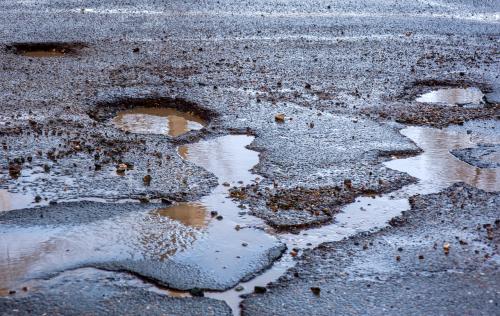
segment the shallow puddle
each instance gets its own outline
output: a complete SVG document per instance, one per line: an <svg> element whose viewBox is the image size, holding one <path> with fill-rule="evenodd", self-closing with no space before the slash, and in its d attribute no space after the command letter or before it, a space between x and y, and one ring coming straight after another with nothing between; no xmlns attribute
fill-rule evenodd
<svg viewBox="0 0 500 316"><path fill-rule="evenodd" d="M457 88L441 89L429 92L422 95L417 98L416 101L422 103L431 103L451 105L468 105L466 104L478 105L482 103L484 95L478 88L471 87L469 88Z"/></svg>
<svg viewBox="0 0 500 316"><path fill-rule="evenodd" d="M19 53L22 55L28 57L42 58L59 57L65 56L65 52L60 51L53 49L55 50L41 50L27 51L23 51Z"/></svg>
<svg viewBox="0 0 500 316"><path fill-rule="evenodd" d="M198 228L204 227L208 224L210 217L206 207L202 203L192 202L185 203L177 203L171 206L159 209L156 212L158 215L166 217L179 222L187 226Z"/></svg>
<svg viewBox="0 0 500 316"><path fill-rule="evenodd" d="M478 168L460 160L449 152L454 149L476 147L477 143L473 142L471 135L445 129L439 130L439 129L420 127L409 127L402 130L401 133L415 142L424 152L417 156L404 159L393 160L386 163L389 168L405 172L419 179L420 194L424 194L438 192L456 182L464 182L471 185L486 191L500 191L500 168L484 169Z"/></svg>
<svg viewBox="0 0 500 316"><path fill-rule="evenodd" d="M456 182L462 181L487 191L500 191L500 169L481 170L457 159L450 153L450 149L473 147L478 143L472 141L473 136L446 129L442 130L422 127L407 127L400 132L413 141L425 151L421 154L412 158L397 159L384 163L389 168L408 173L420 180L417 184L409 185L399 190L379 196L357 198L355 202L343 207L342 212L336 215L334 223L329 225L302 231L298 234L276 234L282 242L286 243L288 250L268 271L247 282L239 283L243 289L236 287L223 293L211 292L205 295L214 298L224 300L230 305L236 316L240 313L241 294L252 293L255 286L263 286L276 280L295 264L294 258L289 251L295 248L302 250L315 247L324 242L337 241L360 232L372 231L386 226L389 220L410 208L408 197L418 194L428 194L438 192ZM492 141L494 139L484 137L480 139Z"/></svg>
<svg viewBox="0 0 500 316"><path fill-rule="evenodd" d="M178 136L190 131L202 129L206 124L204 120L197 116L188 112L184 112L171 108L136 108L119 112L113 120L114 125L118 128L125 131L142 134L151 134L168 135L174 137Z"/></svg>
<svg viewBox="0 0 500 316"><path fill-rule="evenodd" d="M228 187L221 184L198 202L177 203L167 207L142 206L151 210L136 210L132 204L111 204L116 210L114 217L103 219L99 218L78 224L69 219L62 218L62 223L40 225L34 224L23 226L4 224L0 227L0 288L9 288L27 279L53 272L103 263L124 261L169 262L210 279L185 276L179 272L179 277L192 280L182 287L217 287L221 284L232 285L240 279L257 272L267 265L269 251L279 245L277 238L254 226L264 224L254 217L242 218L237 204L228 198ZM180 148L187 160L197 163L217 175L221 182L236 184L248 183L256 178L248 170L258 162L258 153L244 148L252 142L253 137L238 135L230 135ZM89 211L84 207L82 211Z"/></svg>
<svg viewBox="0 0 500 316"><path fill-rule="evenodd" d="M413 195L438 192L455 182L462 181L488 191L500 191L499 169L479 169L459 160L449 152L454 149L475 147L478 141L494 143L493 137L473 135L448 129L441 130L422 127L407 127L400 132L416 143L424 152L418 156L388 161L384 164L389 168L408 173L419 179L418 183L384 195L357 198L355 202L345 206L332 224L302 231L298 234L280 234L267 227L262 220L246 214L235 201L228 198L228 187L249 184L258 180L249 170L260 161L257 152L246 149L254 137L242 135L229 135L179 147L178 152L183 159L202 167L215 174L219 180L219 185L207 196L196 202L181 203L147 212L133 212L113 218L82 225L66 226L31 227L3 226L0 230L0 288L7 289L21 279L30 277L39 272L78 266L86 262L102 262L134 258L151 258L156 261L170 260L194 271L202 271L218 282L233 284L237 280L259 270L255 265L261 255L280 241L287 245L288 251L264 273L225 292L205 292L205 296L225 300L235 313L239 314L240 295L252 292L255 285L263 286L277 279L296 263L290 251L294 248L303 249L314 247L324 242L340 240L358 232L375 230L386 225L389 220L410 208L408 198ZM168 294L185 296L186 292L173 292Z"/></svg>

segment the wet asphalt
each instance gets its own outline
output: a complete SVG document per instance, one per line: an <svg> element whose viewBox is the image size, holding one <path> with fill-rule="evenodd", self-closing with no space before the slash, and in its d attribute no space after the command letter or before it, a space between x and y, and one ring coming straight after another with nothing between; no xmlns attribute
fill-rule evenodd
<svg viewBox="0 0 500 316"><path fill-rule="evenodd" d="M260 162L252 170L263 178L262 184L241 201L254 207L251 213L277 228L305 227L331 221L338 207L352 201L354 196L392 191L416 180L381 164L395 155L417 155L420 149L397 131L406 125L455 126L473 119L498 120L499 106L495 98L477 108L422 105L414 100L418 95L438 88L474 86L494 96L500 87L498 73L499 9L498 1L328 1L215 2L177 1L166 3L154 1L5 1L0 4L0 158L0 189L41 197L42 204L80 199L192 201L208 194L217 184L217 177L202 168L183 160L176 154L178 145L235 133L251 134L256 137L250 148L260 153ZM243 303L245 314L332 313L351 314L368 310L376 313L491 313L498 304L498 250L480 235L473 235L484 248L479 254L452 250L444 257L440 245L422 255L434 266L423 266L414 248L406 265L403 254L399 266L385 243L370 257L355 244L357 240L375 243L386 234L404 244L411 244L417 237L438 236L439 242L456 242L449 228L491 223L496 235L495 221L498 217L498 193L487 193L468 187L457 186L438 195L418 196L411 212L403 214L402 225L373 235L360 235L337 245L359 256L339 267L337 262L351 256L336 253L337 243L325 245L313 250L265 295L253 295ZM96 313L139 313L138 298L158 308L153 313L206 314L208 309L216 315L230 312L222 302L210 299L167 299L168 305L156 296L131 290L124 307L118 294L110 302L115 310L101 309L99 293L115 293L115 283L105 286L94 280L98 289L85 295L84 301L63 300L54 292L41 290L38 294L0 299L2 306L26 313L33 311L58 313L72 301L75 315L92 307ZM164 104L193 111L208 121L205 128L174 139L157 135L133 135L114 128L111 119L120 109L149 104ZM1 225L81 224L116 216L122 207L76 205L49 205L24 216L16 212L0 216ZM145 262L115 263L101 268L130 271L159 281L175 278L181 283L191 272L175 266L163 271ZM39 58L21 56L16 43L64 42L68 53L61 57ZM320 194L321 208L332 208L332 212L299 212L310 196L299 193ZM291 211L271 210L268 201L275 196L293 197ZM454 153L459 158L482 168L484 152L463 151ZM357 279L331 277L329 270L358 275ZM349 189L350 194L331 199L331 188ZM115 173L119 163L129 164L125 179ZM126 204L131 213L141 212L152 206ZM320 297L310 293L322 277ZM426 221L442 218L443 222L430 227ZM22 170L18 179L13 178L8 170ZM69 286L65 293L80 293L78 287ZM441 287L455 288L446 298ZM142 178L151 174L152 182L146 186ZM276 122L275 115L284 114L285 122ZM451 195L458 195L463 204L457 205ZM39 213L55 214L38 220ZM411 290L400 291L402 282ZM371 271L380 265L385 271ZM423 211L419 219L414 210Z"/></svg>

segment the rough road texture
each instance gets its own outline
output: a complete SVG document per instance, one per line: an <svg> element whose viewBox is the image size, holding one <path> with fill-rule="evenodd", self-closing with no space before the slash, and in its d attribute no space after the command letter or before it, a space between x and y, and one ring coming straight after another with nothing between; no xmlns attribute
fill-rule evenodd
<svg viewBox="0 0 500 316"><path fill-rule="evenodd" d="M349 182L360 194L364 188L374 192L395 189L413 180L407 176L384 167L381 162L394 154L416 154L419 148L398 133L403 124L442 126L462 124L473 118L498 120L498 50L500 5L497 0L349 0L231 1L81 0L26 1L2 0L0 6L0 188L19 193L25 192L34 199L38 195L44 202L89 197L116 199L126 198L141 199L159 197L177 201L194 200L208 193L217 181L213 175L181 159L175 150L179 144L231 133L249 133L257 136L251 147L261 153L261 160L254 170L265 178L257 192L267 197L265 201L244 201L255 208L252 212L274 225L301 226L329 221L339 205L346 202L345 196L335 199L326 193ZM109 118L117 111L141 99L170 100L163 104L181 108L187 107L208 119L207 128L176 139L152 135L130 135L114 128ZM436 88L476 86L487 94L487 106L475 108L453 108L417 103L416 96ZM288 201L281 198L300 192L325 192L314 200L318 207L331 209L327 212L317 209L303 210L303 199ZM465 303L466 286L474 287L477 282L464 282L466 278L481 279L469 272L450 297L457 309ZM53 47L64 56L49 58L34 58L22 56L24 50ZM394 286L373 294L379 300L404 295ZM338 309L360 306L363 295L346 295L352 304L337 304ZM304 303L309 295L288 295L290 305ZM460 276L444 273L441 281L445 284L457 284ZM463 208L470 210L484 202L470 196ZM126 162L130 167L123 176L116 175L116 165ZM440 298L444 291L427 295L432 287L422 286L426 299ZM394 304L420 302L423 307L426 301L411 296ZM404 278L423 285L423 276L415 277L405 274ZM426 221L414 226L415 233L426 230ZM298 207L273 211L274 205L288 207L292 201ZM364 285L355 286L352 293L367 293ZM329 245L315 251L329 257ZM448 238L447 232L436 229L432 233ZM493 288L486 286L481 289L471 288L472 294ZM47 294L48 306L59 298ZM470 299L470 306L476 311L478 299ZM275 122L275 115L284 114L284 122ZM327 313L326 305L318 304L318 312ZM153 178L149 186L142 178L148 174ZM469 219L457 217L458 228ZM487 301L480 311L488 312L491 306ZM341 269L334 259L329 269ZM296 287L309 294L309 285ZM488 274L485 283L494 281L493 274ZM458 247L454 243L447 261ZM272 186L271 192L263 192L265 186ZM435 204L446 211L449 205Z"/></svg>
<svg viewBox="0 0 500 316"><path fill-rule="evenodd" d="M39 280L31 284L35 288L27 287L8 297L0 297L0 315L40 315L44 314L57 315L138 315L142 314L159 315L231 315L231 309L223 302L205 298L174 298L152 292L144 284L127 275L118 275L107 272L85 271L85 273L76 270L46 281Z"/></svg>
<svg viewBox="0 0 500 316"><path fill-rule="evenodd" d="M317 248L304 254L298 261L297 265L278 281L270 286L267 294L253 294L242 303L244 315L262 315L271 309L275 315L301 315L312 309L316 315L347 314L393 315L408 314L472 314L491 315L498 311L500 301L498 280L500 276L499 266L500 217L498 211L500 197L499 193L487 193L462 184L456 184L441 193L414 197L411 201L412 209L390 222L392 226L374 234L363 234L338 242L324 244ZM314 286L320 289L319 296L313 293Z"/></svg>
<svg viewBox="0 0 500 316"><path fill-rule="evenodd" d="M413 98L420 92L438 86L477 85L486 92L494 90L497 84L498 61L492 57L497 46L496 1L417 3L413 1L372 1L362 4L356 1L291 1L278 5L266 2L243 3L227 1L211 4L176 1L163 4L152 1L124 4L114 1L88 1L78 2L57 1L38 5L3 0L0 9L3 15L0 54L1 84L0 103L2 140L8 148L0 163L5 171L10 160L31 156L33 160L22 169L49 164L51 169L42 198L61 199L77 196L134 197L151 195L183 200L196 198L214 186L214 179L194 166L181 162L175 151L174 141L159 137L136 137L114 130L109 121L94 121L91 117L98 106L129 98L158 97L179 98L215 114L204 135L248 130L257 136L253 148L262 152L262 160L255 170L286 188L338 186L347 178L363 184L372 176L385 178L396 185L399 181L398 174L378 165L377 155L385 152L416 151L416 147L399 135L396 127L377 123L391 118L386 115L378 116L387 109L395 120L413 111L422 114ZM56 58L28 58L12 52L12 43L53 42L84 43L65 56ZM494 108L480 108L481 114L466 112L470 109L458 109L439 119L415 123L435 125L462 121L472 117L494 117ZM118 162L129 162L135 165L124 180L111 175ZM153 179L150 187L143 187L142 180L149 167ZM89 147L82 152L70 151L75 141ZM46 159L54 150L71 152L55 159ZM284 113L286 118L282 125L273 121L276 113ZM106 152L93 161L99 146ZM70 180L64 182L57 176L66 174ZM2 180L10 185L16 184L3 175ZM32 185L39 188L43 180L37 179ZM90 173L97 163L102 169Z"/></svg>
<svg viewBox="0 0 500 316"><path fill-rule="evenodd" d="M474 148L470 148L454 150L450 152L458 158L474 166L481 168L500 168L500 144L480 144Z"/></svg>

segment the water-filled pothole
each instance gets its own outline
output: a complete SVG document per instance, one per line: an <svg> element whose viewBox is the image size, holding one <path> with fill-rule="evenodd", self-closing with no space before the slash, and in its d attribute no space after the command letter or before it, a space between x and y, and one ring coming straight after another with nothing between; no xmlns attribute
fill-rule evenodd
<svg viewBox="0 0 500 316"><path fill-rule="evenodd" d="M0 288L16 287L24 280L54 272L86 266L104 266L111 270L127 270L178 289L205 288L220 290L232 287L240 280L250 278L272 263L284 251L284 246L273 236L254 226L264 224L254 217L242 217L237 204L228 198L228 188L221 184L209 195L196 202L174 204L168 207L136 203L114 204L84 202L54 205L49 208L15 211L0 215ZM235 185L241 181L247 184L255 178L248 170L258 162L258 153L244 148L252 141L252 137L241 135L230 135L181 147L187 160L197 163L218 176L219 180Z"/></svg>
<svg viewBox="0 0 500 316"><path fill-rule="evenodd" d="M423 94L416 98L416 101L422 103L431 103L447 105L480 105L483 101L484 95L480 89L473 87L467 88L448 88L435 90L427 93Z"/></svg>
<svg viewBox="0 0 500 316"><path fill-rule="evenodd" d="M82 43L64 43L54 42L52 43L15 43L8 46L7 50L19 55L30 57L36 57L40 58L49 57L61 57L67 55L77 54L82 48L86 47L86 45Z"/></svg>
<svg viewBox="0 0 500 316"><path fill-rule="evenodd" d="M113 120L114 125L122 130L134 133L145 134L153 134L168 135L174 137L178 136L193 130L201 130L206 124L205 120L191 112L185 112L172 108L150 108L142 107L118 112L116 116Z"/></svg>
<svg viewBox="0 0 500 316"><path fill-rule="evenodd" d="M263 286L279 277L295 263L294 257L306 248L312 248L323 242L335 241L362 231L369 231L386 225L388 221L410 207L408 198L415 194L424 194L437 192L457 181L462 181L489 191L500 191L499 169L492 169L486 172L457 159L449 152L454 149L474 147L478 142L472 135L447 129L440 130L431 128L410 127L400 131L423 149L423 153L415 157L398 159L384 163L387 167L410 174L420 179L419 183L407 186L397 191L379 196L357 198L355 202L345 206L333 224L303 231L299 234L286 234L275 232L264 224L262 220L251 216L228 197L228 185L244 185L256 180L256 176L247 170L258 163L258 153L245 148L254 138L242 135L230 135L179 147L179 154L186 160L203 167L217 176L220 184L211 194L194 203L181 203L150 212L128 213L112 220L106 219L72 228L64 226L46 227L34 227L3 226L0 230L0 238L4 247L0 249L0 271L6 271L0 277L0 288L9 283L1 278L23 277L32 272L51 268L64 262L62 268L91 260L104 261L135 257L148 257L157 261L173 260L181 267L189 267L188 275L178 272L187 289L197 283L200 276L232 286L240 279L245 280L230 290L223 292L206 292L206 296L224 300L238 313L241 294L252 292L256 285ZM251 278L279 256L268 251L277 245L277 239L286 244L289 250L297 247L299 252L288 252L273 264L272 268L257 277ZM147 275L153 279L159 275Z"/></svg>
<svg viewBox="0 0 500 316"><path fill-rule="evenodd" d="M456 182L462 181L487 191L500 191L500 169L492 169L484 171L457 159L451 154L450 150L477 145L471 135L446 129L442 130L432 128L416 127L402 129L401 133L409 138L423 149L423 153L414 157L391 160L384 165L398 171L405 172L419 179L419 183L410 185L396 191L378 196L362 197L357 198L355 202L345 206L340 213L336 215L334 224L305 230L298 234L287 233L283 234L275 233L282 242L286 243L288 249L299 249L298 256L302 250L315 247L324 242L337 241L360 232L371 231L386 226L389 220L399 215L410 208L409 197L418 194L425 194L436 193ZM276 280L295 264L294 258L297 252L287 252L264 273L249 281L240 283L237 287L223 293L211 292L207 296L218 299L225 300L231 307L236 315L239 314L239 305L242 299L240 295L251 293L255 286L263 286Z"/></svg>

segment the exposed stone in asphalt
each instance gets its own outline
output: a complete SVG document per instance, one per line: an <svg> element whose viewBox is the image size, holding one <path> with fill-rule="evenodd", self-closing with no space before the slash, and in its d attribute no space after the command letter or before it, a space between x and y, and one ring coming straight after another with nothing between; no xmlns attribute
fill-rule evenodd
<svg viewBox="0 0 500 316"><path fill-rule="evenodd" d="M500 223L498 211L500 197L499 193L488 193L463 184L456 184L441 193L429 195L416 196L411 199L412 209L391 222L393 226L371 234L363 233L339 242L326 243L313 250L305 252L298 260L298 264L277 281L269 286L266 294L252 294L243 301L243 315L259 315L271 309L277 315L300 315L311 309L318 315L365 313L377 315L422 314L452 314L465 312L484 315L494 314L500 303L498 295L499 258ZM317 296L312 293L310 287L321 287L321 295ZM449 251L442 250L445 244Z"/></svg>

